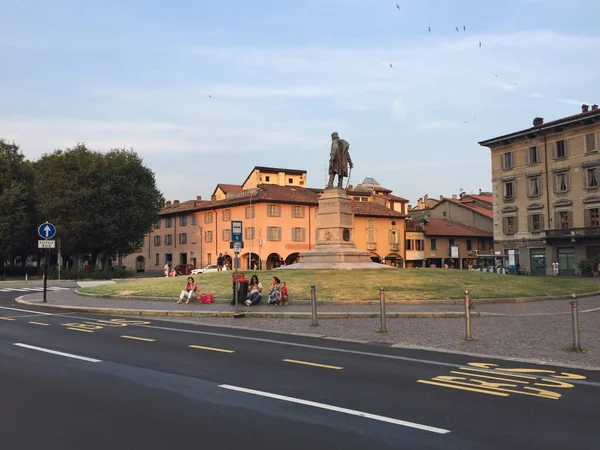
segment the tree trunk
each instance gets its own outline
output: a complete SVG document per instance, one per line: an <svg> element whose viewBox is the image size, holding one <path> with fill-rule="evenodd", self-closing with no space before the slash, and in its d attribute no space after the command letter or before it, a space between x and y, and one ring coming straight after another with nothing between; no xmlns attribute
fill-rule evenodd
<svg viewBox="0 0 600 450"><path fill-rule="evenodd" d="M110 256L109 254L105 254L104 257L104 261L103 270L106 274L109 270Z"/></svg>

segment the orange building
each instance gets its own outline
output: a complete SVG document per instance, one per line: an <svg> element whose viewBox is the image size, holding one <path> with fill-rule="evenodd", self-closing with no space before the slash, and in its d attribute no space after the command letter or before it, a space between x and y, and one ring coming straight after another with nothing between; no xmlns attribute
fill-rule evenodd
<svg viewBox="0 0 600 450"><path fill-rule="evenodd" d="M230 248L231 236L231 220L238 220L243 222L243 248L240 254L242 268L247 269L255 267L269 269L276 267L282 259L287 264L295 263L300 253L315 247L316 221L319 194L324 190L306 188L306 171L263 167L255 167L241 185L218 184L209 200L169 201L160 212L155 228L145 237L143 246L123 260L130 270L145 271L161 271L167 262L172 266L191 264L194 268L216 263L218 256L222 254L227 264L231 264L234 251ZM370 251L374 261L403 267L405 259L404 235L408 200L392 195L390 190L381 187L371 178L368 182L348 189L348 196L353 201L354 219L354 238L357 248Z"/></svg>

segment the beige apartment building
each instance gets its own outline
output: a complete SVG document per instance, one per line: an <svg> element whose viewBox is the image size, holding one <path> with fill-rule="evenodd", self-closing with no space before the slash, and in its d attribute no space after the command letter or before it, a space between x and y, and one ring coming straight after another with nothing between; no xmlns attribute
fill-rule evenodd
<svg viewBox="0 0 600 450"><path fill-rule="evenodd" d="M534 274L551 274L553 261L559 262L561 274L570 275L575 274L578 261L600 255L600 158L598 153L600 128L600 111L597 105L583 105L581 113L546 123L539 117L533 120L533 127L483 141L478 144L491 149L494 208L494 233L495 249L508 254L509 250L515 250L516 263Z"/></svg>

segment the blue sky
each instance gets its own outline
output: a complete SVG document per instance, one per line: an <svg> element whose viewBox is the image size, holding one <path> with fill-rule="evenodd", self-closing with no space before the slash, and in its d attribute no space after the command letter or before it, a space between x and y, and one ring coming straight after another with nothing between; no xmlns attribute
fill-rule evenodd
<svg viewBox="0 0 600 450"><path fill-rule="evenodd" d="M580 112L581 103L600 103L598 86L600 34L597 30L600 4L597 0L512 0L497 2L462 0L299 0L284 2L231 0L227 2L135 0L70 1L0 0L3 21L0 30L0 137L18 142L28 159L85 141L92 149L135 148L155 174L166 199L208 198L217 183L241 183L255 165L307 169L310 187L323 187L332 131L350 142L350 152L355 164L350 183L355 184L370 176L412 202L426 193L433 196L491 188L489 151L477 145L477 141L529 127L535 115L550 120Z"/></svg>

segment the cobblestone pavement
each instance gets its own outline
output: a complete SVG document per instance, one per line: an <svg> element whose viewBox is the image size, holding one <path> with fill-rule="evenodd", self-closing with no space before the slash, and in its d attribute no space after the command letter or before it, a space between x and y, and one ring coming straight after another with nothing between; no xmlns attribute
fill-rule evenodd
<svg viewBox="0 0 600 450"><path fill-rule="evenodd" d="M155 319L198 324L215 325L292 333L318 334L323 336L356 340L387 342L409 347L414 346L514 358L527 359L548 362L600 367L600 312L580 314L581 343L586 352L582 354L564 352L562 348L572 345L571 319L569 315L497 317L473 318L472 331L475 340L470 342L463 340L465 333L465 323L463 319L387 319L388 334L379 333L380 319L320 319L318 327L312 327L310 320L298 319L294 320L286 319L254 318L237 319L229 318L171 318L157 317Z"/></svg>

